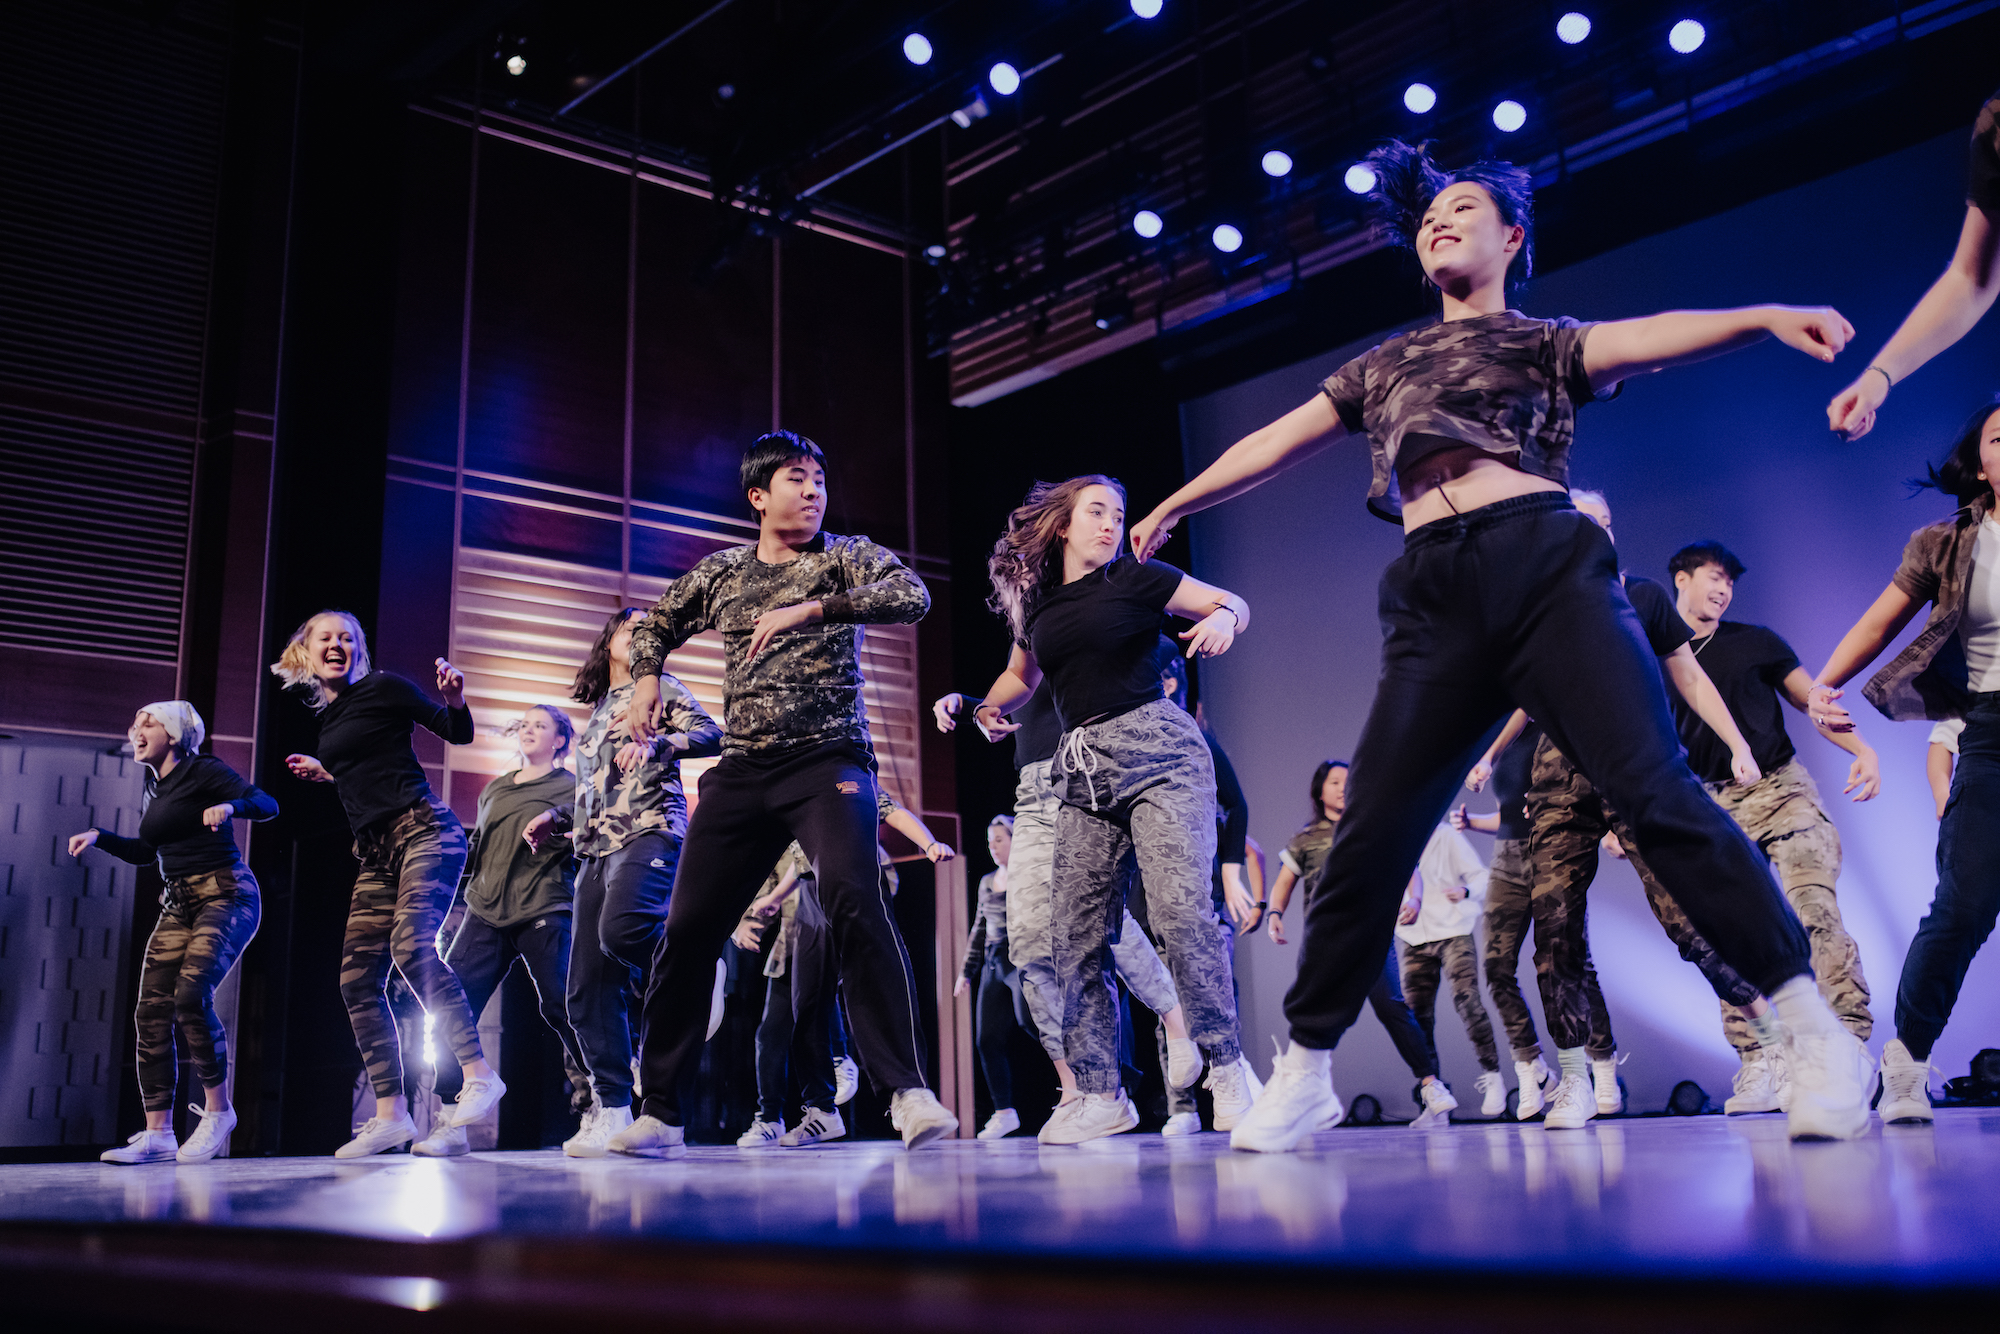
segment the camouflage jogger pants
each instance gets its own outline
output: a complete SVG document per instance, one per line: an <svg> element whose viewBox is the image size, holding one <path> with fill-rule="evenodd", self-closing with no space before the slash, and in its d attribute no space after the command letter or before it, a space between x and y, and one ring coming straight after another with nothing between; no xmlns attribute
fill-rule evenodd
<svg viewBox="0 0 2000 1334"><path fill-rule="evenodd" d="M1053 959L1051 889L1057 813L1062 803L1050 782L1052 760L1023 766L1017 780L1012 848L1008 868L1008 958L1020 972L1021 993L1039 1042L1052 1060L1064 1060L1062 1021L1064 1002ZM1180 1004L1173 981L1155 948L1128 910L1112 949L1114 964L1134 997L1158 1015ZM1122 872L1128 883L1119 894L1121 903L1129 886L1132 859L1128 858Z"/></svg>
<svg viewBox="0 0 2000 1334"><path fill-rule="evenodd" d="M1530 928L1532 879L1527 865L1528 842L1523 839L1497 839L1494 844L1483 911L1485 939L1484 968L1487 986L1506 1032L1515 1061L1530 1062L1542 1055L1534 1019L1518 982L1519 952Z"/></svg>
<svg viewBox="0 0 2000 1334"><path fill-rule="evenodd" d="M135 1014L138 1077L145 1111L167 1111L174 1107L178 1077L176 1029L187 1046L195 1076L205 1090L227 1082L227 1038L213 1005L215 991L256 932L260 917L260 891L248 868L239 861L231 868L168 880L161 899L162 913L146 945Z"/></svg>
<svg viewBox="0 0 2000 1334"><path fill-rule="evenodd" d="M1065 732L1051 780L1063 803L1058 813L1052 877L1053 959L1064 993L1064 1049L1081 1091L1108 1094L1120 1087L1118 1003L1111 982L1111 938L1125 918L1124 862L1135 857L1152 927L1165 955L1192 1037L1215 1065L1233 1064L1241 1055L1231 961L1221 944L1209 884L1217 837L1215 778L1209 750L1190 716L1172 701L1159 700L1113 718Z"/></svg>
<svg viewBox="0 0 2000 1334"><path fill-rule="evenodd" d="M377 1098L405 1093L396 1025L384 992L391 962L435 1021L436 1035L461 1065L481 1058L476 1022L460 982L440 956L438 938L469 850L463 827L450 810L432 796L358 833L354 850L362 864L354 886L343 946L339 984L358 1046Z"/></svg>
<svg viewBox="0 0 2000 1334"><path fill-rule="evenodd" d="M1834 892L1841 864L1841 841L1808 771L1795 757L1747 787L1725 784L1709 784L1710 795L1733 818L1771 862L1784 893L1806 929L1810 944L1812 969L1823 997L1846 1027L1865 1043L1873 1032L1870 995L1855 942L1845 929ZM1740 1052L1755 1049L1746 1018L1731 1005L1723 1005L1724 1031Z"/></svg>
<svg viewBox="0 0 2000 1334"><path fill-rule="evenodd" d="M1480 993L1477 953L1471 934L1418 944L1400 943L1401 977L1405 997L1434 1052L1435 1003L1441 976L1449 982L1455 1007L1475 1048L1483 1071L1498 1071L1499 1063L1493 1030Z"/></svg>
<svg viewBox="0 0 2000 1334"><path fill-rule="evenodd" d="M1593 1058L1608 1057L1615 1048L1595 980L1586 933L1587 894L1598 867L1600 841L1607 832L1616 834L1645 890L1648 904L1685 961L1695 964L1726 1006L1744 1005L1758 997L1758 991L1733 970L1699 934L1649 869L1624 821L1611 811L1589 780L1545 737L1536 751L1526 805L1531 826L1530 859L1537 970L1546 1020L1558 1048L1587 1047Z"/></svg>

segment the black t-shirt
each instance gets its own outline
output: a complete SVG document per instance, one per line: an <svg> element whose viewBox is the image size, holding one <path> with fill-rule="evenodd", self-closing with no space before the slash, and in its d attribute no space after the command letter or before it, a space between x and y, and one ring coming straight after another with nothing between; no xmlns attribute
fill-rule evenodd
<svg viewBox="0 0 2000 1334"><path fill-rule="evenodd" d="M239 776L227 763L212 755L195 755L176 764L146 795L136 839L98 830L97 847L130 864L143 865L157 859L162 877L174 879L230 868L240 859L231 821L211 831L202 821L203 811L217 804L230 804L236 818L266 821L279 813L275 800Z"/></svg>
<svg viewBox="0 0 2000 1334"><path fill-rule="evenodd" d="M1162 697L1161 679L1154 662L1164 611L1185 574L1160 560L1142 563L1121 556L1078 580L1051 590L1029 616L1026 635L1066 731L1083 723L1119 715Z"/></svg>
<svg viewBox="0 0 2000 1334"><path fill-rule="evenodd" d="M1992 218L2000 218L2000 92L1996 92L1982 107L1976 118L1970 142L1967 196L1968 202Z"/></svg>
<svg viewBox="0 0 2000 1334"><path fill-rule="evenodd" d="M469 744L474 738L474 724L468 708L448 709L407 679L390 672L376 670L344 690L322 713L318 760L333 777L351 828L357 833L382 818L399 813L432 793L411 743L414 727L419 724L454 745Z"/></svg>
<svg viewBox="0 0 2000 1334"><path fill-rule="evenodd" d="M1715 635L1696 644L1696 655L1743 734L1760 769L1768 773L1791 760L1796 753L1784 726L1780 687L1785 678L1802 664L1784 639L1765 627L1720 621ZM1703 782L1724 782L1732 779L1730 750L1675 692L1669 692L1678 732L1687 750L1690 768Z"/></svg>
<svg viewBox="0 0 2000 1334"><path fill-rule="evenodd" d="M1542 728L1531 720L1520 736L1495 761L1492 782L1500 823L1494 837L1505 840L1526 840L1530 831L1525 809L1525 794L1530 785L1533 755L1543 735Z"/></svg>
<svg viewBox="0 0 2000 1334"><path fill-rule="evenodd" d="M1045 687L1038 690L1009 716L1009 720L1019 725L1019 730L1014 733L1014 765L1017 770L1053 759L1060 740L1062 726L1053 700L1052 689Z"/></svg>
<svg viewBox="0 0 2000 1334"><path fill-rule="evenodd" d="M1674 599L1660 583L1643 577L1627 575L1624 580L1627 595L1637 613L1652 650L1657 657L1665 658L1691 639L1692 633L1679 613Z"/></svg>

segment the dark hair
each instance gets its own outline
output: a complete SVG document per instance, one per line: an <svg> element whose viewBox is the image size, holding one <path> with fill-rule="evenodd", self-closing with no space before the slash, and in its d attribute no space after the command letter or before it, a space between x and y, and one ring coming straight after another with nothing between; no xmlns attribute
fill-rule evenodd
<svg viewBox="0 0 2000 1334"><path fill-rule="evenodd" d="M1457 182L1479 183L1493 199L1505 225L1523 227L1523 243L1509 267L1509 284L1519 285L1533 275L1533 177L1529 171L1505 161L1484 160L1447 172L1431 159L1428 143L1414 145L1392 138L1373 149L1364 160L1375 173L1376 184L1369 197L1377 226L1396 244L1415 251L1424 214L1440 193Z"/></svg>
<svg viewBox="0 0 2000 1334"><path fill-rule="evenodd" d="M1692 573L1710 564L1719 566L1733 583L1747 573L1747 568L1733 552L1719 542L1711 539L1689 544L1674 553L1667 565L1670 581L1681 572Z"/></svg>
<svg viewBox="0 0 2000 1334"><path fill-rule="evenodd" d="M573 682L571 699L594 707L610 692L610 644L619 629L631 615L644 609L627 606L617 609L607 620Z"/></svg>
<svg viewBox="0 0 2000 1334"><path fill-rule="evenodd" d="M1025 643L1027 623L1046 587L1061 585L1063 540L1080 493L1092 485L1102 485L1116 492L1122 505L1127 499L1124 487L1116 478L1098 474L1086 474L1057 483L1034 482L1023 502L1010 513L1004 530L987 561L992 590L988 605L1006 620L1016 641Z"/></svg>
<svg viewBox="0 0 2000 1334"><path fill-rule="evenodd" d="M1321 762L1316 768L1313 774L1309 791L1309 800L1315 821L1327 818L1322 801L1321 794L1327 778L1333 769L1351 769L1349 762L1338 758L1329 758Z"/></svg>
<svg viewBox="0 0 2000 1334"><path fill-rule="evenodd" d="M1185 710L1192 711L1192 705L1189 699L1189 675L1182 649L1175 639L1164 633L1159 636L1153 655L1153 662L1156 676L1164 680L1170 677L1175 683L1174 700Z"/></svg>
<svg viewBox="0 0 2000 1334"><path fill-rule="evenodd" d="M741 489L746 493L752 489L768 490L777 471L801 459L808 460L824 469L826 465L824 454L815 442L799 433L780 428L758 437L743 454L739 472Z"/></svg>
<svg viewBox="0 0 2000 1334"><path fill-rule="evenodd" d="M1971 504L1982 496L1995 493L1992 483L1980 479L1980 447L1986 423L2000 407L2000 395L1985 400L1968 418L1941 464L1928 466L1926 477L1911 479L1911 486L1921 489L1934 489L1953 496L1962 506Z"/></svg>
<svg viewBox="0 0 2000 1334"><path fill-rule="evenodd" d="M559 760L568 756L573 751L575 732L574 722L561 710L544 702L528 706L533 709L540 709L550 718L555 727L560 739L554 758Z"/></svg>

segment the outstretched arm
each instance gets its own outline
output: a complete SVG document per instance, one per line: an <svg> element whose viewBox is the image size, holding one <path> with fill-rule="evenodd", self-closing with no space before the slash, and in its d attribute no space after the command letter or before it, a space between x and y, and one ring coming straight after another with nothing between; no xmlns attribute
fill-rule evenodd
<svg viewBox="0 0 2000 1334"><path fill-rule="evenodd" d="M1852 793L1856 802L1871 800L1880 792L1880 768L1878 755L1861 737L1858 730L1836 731L1815 721L1815 728L1829 741L1854 756L1843 793ZM1809 705L1813 680L1801 667L1796 667L1785 677L1781 687L1784 696L1795 708L1811 717Z"/></svg>
<svg viewBox="0 0 2000 1334"><path fill-rule="evenodd" d="M1855 725L1847 709L1836 702L1844 693L1840 688L1871 663L1908 623L1922 604L1893 581L1839 642L1829 659L1812 681L1807 694L1808 717L1824 732L1835 733L1851 732Z"/></svg>
<svg viewBox="0 0 2000 1334"><path fill-rule="evenodd" d="M1132 549L1139 560L1149 559L1164 543L1177 521L1256 487L1273 476L1340 441L1349 434L1326 394L1316 394L1312 400L1232 445L1222 456L1131 528Z"/></svg>
<svg viewBox="0 0 2000 1334"><path fill-rule="evenodd" d="M1599 324L1590 330L1584 346L1584 367L1593 389L1600 393L1633 376L1697 362L1773 337L1821 361L1831 362L1853 336L1853 327L1831 307L1805 308L1771 305L1716 311L1674 311L1641 318Z"/></svg>
<svg viewBox="0 0 2000 1334"><path fill-rule="evenodd" d="M1968 205L1958 244L1949 267L1922 298L1862 374L1827 406L1829 427L1851 441L1862 437L1873 427L1875 415L1893 387L1964 336L1991 308L2000 292L2000 227L1979 207Z"/></svg>
<svg viewBox="0 0 2000 1334"><path fill-rule="evenodd" d="M1729 747L1732 757L1732 773L1738 783L1747 786L1761 778L1761 772L1741 731L1715 687L1687 644L1682 644L1663 660L1668 677L1691 708Z"/></svg>

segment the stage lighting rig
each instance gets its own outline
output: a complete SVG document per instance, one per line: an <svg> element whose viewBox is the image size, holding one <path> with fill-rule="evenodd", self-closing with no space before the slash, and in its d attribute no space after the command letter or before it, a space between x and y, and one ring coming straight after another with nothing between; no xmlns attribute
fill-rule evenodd
<svg viewBox="0 0 2000 1334"><path fill-rule="evenodd" d="M1348 191L1357 195L1365 195L1374 189L1377 183L1377 176L1372 167L1365 163L1358 162L1348 167L1343 177L1343 183Z"/></svg>
<svg viewBox="0 0 2000 1334"><path fill-rule="evenodd" d="M1266 175L1275 178L1282 178L1290 174L1293 168L1293 161L1290 155L1280 150L1270 150L1262 155L1261 166Z"/></svg>
<svg viewBox="0 0 2000 1334"><path fill-rule="evenodd" d="M1232 254L1240 250L1244 242L1244 237L1240 229L1230 223L1223 223L1216 226L1211 233L1211 242L1217 250L1225 254Z"/></svg>
<svg viewBox="0 0 2000 1334"><path fill-rule="evenodd" d="M975 91L971 101L950 113L951 121L962 129L969 128L976 121L986 118L990 113L990 108L981 93Z"/></svg>
<svg viewBox="0 0 2000 1334"><path fill-rule="evenodd" d="M1148 20L1158 17L1163 9L1163 0L1130 0L1130 8L1137 17L1144 20Z"/></svg>
<svg viewBox="0 0 2000 1334"><path fill-rule="evenodd" d="M1406 89L1403 96L1403 103L1408 110L1417 114L1427 114L1435 108L1438 98L1434 90L1428 85L1421 82L1412 82Z"/></svg>
<svg viewBox="0 0 2000 1334"><path fill-rule="evenodd" d="M1683 19L1672 26L1668 35L1668 44L1676 52L1683 55L1692 54L1704 44L1706 35L1705 28L1699 21L1691 19Z"/></svg>
<svg viewBox="0 0 2000 1334"><path fill-rule="evenodd" d="M1017 92L1021 83L1021 77L1018 71L1010 62L1002 61L994 64L989 70L988 82L995 92L1003 96L1011 96Z"/></svg>
<svg viewBox="0 0 2000 1334"><path fill-rule="evenodd" d="M1134 214L1131 224L1134 232L1143 239L1154 239L1160 235L1164 226L1163 220L1159 214L1149 209L1142 209Z"/></svg>
<svg viewBox="0 0 2000 1334"><path fill-rule="evenodd" d="M933 56L933 48L931 42L922 33L911 33L904 38L901 49L907 60L913 65L922 66L928 64Z"/></svg>
<svg viewBox="0 0 2000 1334"><path fill-rule="evenodd" d="M1570 12L1563 15L1557 22L1556 29L1559 39L1567 45L1576 45L1587 39L1592 30L1591 20L1580 12Z"/></svg>
<svg viewBox="0 0 2000 1334"><path fill-rule="evenodd" d="M1526 109L1518 102L1510 99L1502 101L1495 106L1492 115L1493 124L1502 132L1511 134L1520 130L1525 124L1527 117Z"/></svg>

